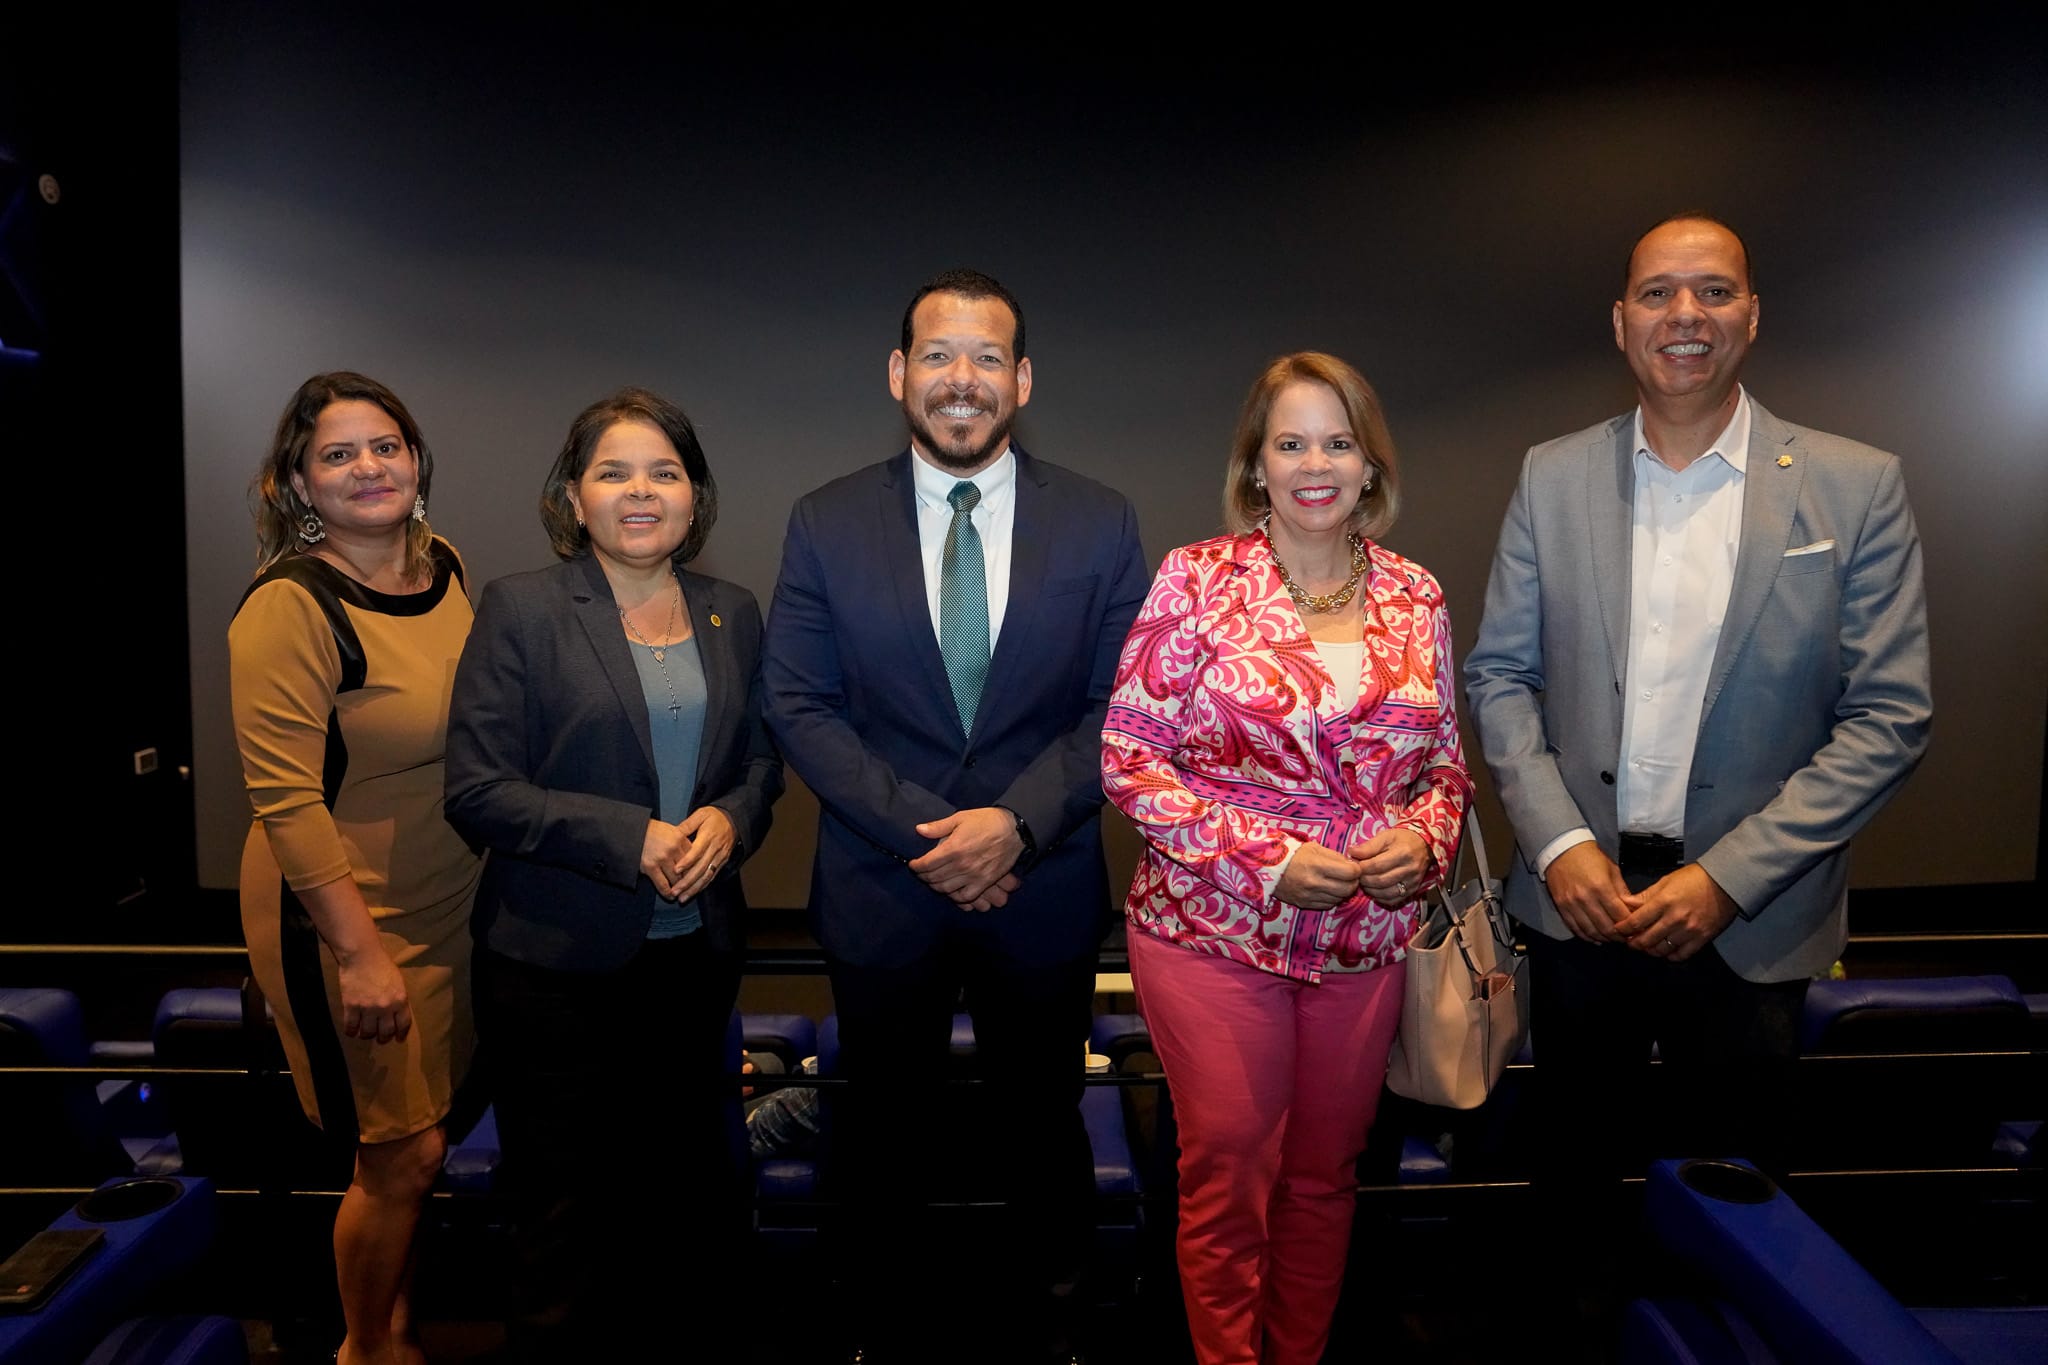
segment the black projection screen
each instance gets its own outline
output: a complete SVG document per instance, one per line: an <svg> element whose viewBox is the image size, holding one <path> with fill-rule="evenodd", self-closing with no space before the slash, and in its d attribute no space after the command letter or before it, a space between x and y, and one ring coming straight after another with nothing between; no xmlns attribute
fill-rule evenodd
<svg viewBox="0 0 2048 1365"><path fill-rule="evenodd" d="M623 382L655 387L692 413L721 484L722 518L701 566L770 598L787 511L797 494L903 444L883 370L908 292L936 268L968 263L1000 276L1025 302L1037 385L1021 431L1031 450L1121 488L1137 503L1149 556L1215 531L1224 448L1243 389L1266 358L1315 347L1353 360L1380 388L1404 462L1408 510L1387 541L1436 571L1448 591L1461 653L1473 637L1495 530L1526 447L1627 409L1632 394L1607 321L1630 240L1677 208L1706 208L1736 223L1755 251L1763 320L1747 383L1780 416L1899 451L1925 543L1939 713L1927 762L1859 843L1854 876L1865 887L2009 881L2034 877L2048 676L2048 567L2039 526L2048 491L2048 201L2040 72L1900 51L1877 63L1793 54L1722 65L1593 60L1535 75L1506 50L1392 76L1296 42L1272 71L1260 57L1150 69L1117 58L1012 52L991 32L949 51L935 31L904 38L896 57L847 65L827 38L752 40L560 18L524 28L242 4L187 6L181 39L183 371L200 884L231 887L248 816L227 718L224 628L252 564L243 491L286 395L310 372L347 366L381 377L407 399L438 455L433 520L467 555L474 585L548 559L534 499L572 414ZM771 843L746 872L756 905L805 902L814 804L793 784ZM1111 848L1126 875L1132 836L1116 827Z"/></svg>

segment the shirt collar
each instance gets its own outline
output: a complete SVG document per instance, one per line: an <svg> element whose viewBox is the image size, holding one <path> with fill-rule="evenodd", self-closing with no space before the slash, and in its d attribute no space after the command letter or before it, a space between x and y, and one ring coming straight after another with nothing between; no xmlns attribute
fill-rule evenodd
<svg viewBox="0 0 2048 1365"><path fill-rule="evenodd" d="M1752 425L1752 405L1745 388L1738 386L1738 401L1727 425L1701 458L1717 455L1738 474L1746 473L1746 461ZM1661 465L1647 445L1641 407L1637 407L1633 420L1633 447L1637 459L1647 459Z"/></svg>
<svg viewBox="0 0 2048 1365"><path fill-rule="evenodd" d="M911 452L914 492L920 503L937 508L950 508L949 496L955 485L963 480L960 476L929 463L913 448ZM1012 449L1007 443L1002 453L991 464L966 480L975 484L981 491L980 505L985 506L1011 489L1016 479L1016 460Z"/></svg>

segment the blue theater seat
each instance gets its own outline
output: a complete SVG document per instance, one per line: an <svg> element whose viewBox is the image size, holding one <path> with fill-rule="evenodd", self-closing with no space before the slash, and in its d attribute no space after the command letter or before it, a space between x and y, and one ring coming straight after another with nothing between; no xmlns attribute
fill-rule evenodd
<svg viewBox="0 0 2048 1365"><path fill-rule="evenodd" d="M90 1078L16 1078L7 1092L6 1109L16 1120L0 1126L0 1166L13 1184L91 1184L130 1169L130 1159L120 1146L97 1089ZM0 1065L83 1067L101 1064L86 1036L82 1006L75 993L61 988L0 987ZM124 1082L107 1085L109 1097L125 1089Z"/></svg>
<svg viewBox="0 0 2048 1365"><path fill-rule="evenodd" d="M1821 1076L1803 1092L1809 1143L1828 1160L1855 1165L1978 1165L1986 1162L2036 1164L2038 1121L2045 1116L2038 1065L1993 1066L1986 1054L2026 1054L2034 1026L2026 999L2006 975L1814 981L1808 992L1799 1043L1806 1055L1876 1055L1979 1054L1975 1063L1930 1061L1896 1073L1871 1071L1885 1062Z"/></svg>
<svg viewBox="0 0 2048 1365"><path fill-rule="evenodd" d="M740 1015L744 1044L749 1053L771 1053L782 1062L786 1071L796 1072L805 1058L816 1055L818 1048L818 1027L809 1017L799 1013L745 1012Z"/></svg>
<svg viewBox="0 0 2048 1365"><path fill-rule="evenodd" d="M48 1225L53 1229L99 1228L104 1236L100 1248L76 1267L35 1312L0 1316L0 1360L29 1362L78 1360L153 1293L199 1259L212 1242L215 1230L213 1187L207 1180L189 1177L123 1178L107 1182Z"/></svg>
<svg viewBox="0 0 2048 1365"><path fill-rule="evenodd" d="M2008 976L1984 975L1924 978L1881 978L1814 981L1807 993L1800 1042L1802 1053L1922 1052L2027 1049L2030 1026L2028 1003Z"/></svg>
<svg viewBox="0 0 2048 1365"><path fill-rule="evenodd" d="M1098 1249L1107 1265L1128 1265L1132 1260L1142 1222L1142 1207L1135 1201L1142 1187L1132 1156L1120 1093L1112 1086L1085 1087L1080 1109L1093 1154L1097 1193L1105 1198L1098 1210ZM775 1157L755 1163L756 1192L760 1202L757 1225L766 1251L782 1257L801 1255L815 1245L817 1221L814 1209L778 1207L806 1203L819 1197L817 1160L809 1156ZM836 1015L830 1015L816 1028L815 1053L821 1075L835 1074L839 1039ZM971 1018L963 1012L955 1016L950 1043L955 1061L970 1065L975 1045ZM750 1014L742 1016L742 1030L750 1040L769 1026ZM949 1138L971 1142L972 1134L950 1134Z"/></svg>
<svg viewBox="0 0 2048 1365"><path fill-rule="evenodd" d="M1122 1070L1126 1061L1133 1055L1152 1051L1149 1030L1141 1014L1134 1013L1096 1014L1091 1021L1089 1047L1091 1052L1108 1057L1113 1070Z"/></svg>
<svg viewBox="0 0 2048 1365"><path fill-rule="evenodd" d="M233 988L173 988L161 998L152 1025L156 1063L162 1067L217 1069L245 1073L237 1076L164 1076L155 1083L174 1134L137 1161L137 1171L156 1173L192 1172L206 1175L225 1185L275 1183L301 1189L341 1189L348 1183L354 1135L330 1139L304 1118L285 1072L289 1067L267 1002L260 1020L245 1020L242 992Z"/></svg>
<svg viewBox="0 0 2048 1365"><path fill-rule="evenodd" d="M1624 1362L1699 1363L1778 1361L1803 1365L1989 1365L2048 1359L2048 1309L1908 1309L1894 1298L1775 1185L1743 1162L1664 1160L1652 1164L1645 1192L1645 1219L1661 1245L1704 1279L1709 1292L1693 1299L1637 1301L1625 1315L1622 1338Z"/></svg>
<svg viewBox="0 0 2048 1365"><path fill-rule="evenodd" d="M82 1365L246 1365L249 1360L243 1328L237 1320L219 1316L163 1316L134 1319L115 1328L85 1360Z"/></svg>
<svg viewBox="0 0 2048 1365"><path fill-rule="evenodd" d="M1915 1318L1965 1365L2039 1365L2048 1358L2048 1307L2037 1306L1986 1308L1925 1308L1915 1310Z"/></svg>

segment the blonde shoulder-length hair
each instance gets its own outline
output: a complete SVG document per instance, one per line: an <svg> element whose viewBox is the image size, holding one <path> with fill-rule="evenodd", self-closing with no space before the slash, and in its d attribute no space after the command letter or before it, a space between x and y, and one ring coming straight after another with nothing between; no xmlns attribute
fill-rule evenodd
<svg viewBox="0 0 2048 1365"><path fill-rule="evenodd" d="M1346 528L1366 538L1378 538L1394 525L1400 504L1398 460L1377 394L1360 373L1344 361L1326 353L1309 351L1287 354L1271 362L1254 382L1245 400L1230 449L1223 500L1224 525L1231 534L1244 535L1256 529L1272 511L1266 490L1258 484L1260 451L1265 443L1270 412L1280 393L1294 383L1318 383L1335 392L1353 436L1362 446L1372 487L1360 497Z"/></svg>
<svg viewBox="0 0 2048 1365"><path fill-rule="evenodd" d="M430 499L434 458L412 416L395 394L379 382L352 371L318 374L305 381L293 395L280 418L269 453L251 483L250 496L258 543L257 578L299 547L301 525L314 511L298 494L290 477L301 468L321 413L333 403L352 400L369 401L393 419L416 461L420 499ZM431 576L434 534L424 518L407 521L405 567L407 579L417 581Z"/></svg>

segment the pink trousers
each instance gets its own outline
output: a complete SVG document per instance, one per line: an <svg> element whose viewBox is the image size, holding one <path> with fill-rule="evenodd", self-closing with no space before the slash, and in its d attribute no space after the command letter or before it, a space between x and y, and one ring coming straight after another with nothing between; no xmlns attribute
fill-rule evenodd
<svg viewBox="0 0 2048 1365"><path fill-rule="evenodd" d="M1172 1094L1180 1139L1178 1263L1195 1352L1199 1365L1314 1365L1322 1356L1343 1282L1355 1207L1355 1165L1373 1120L1401 1010L1405 962L1365 973L1327 974L1313 986L1132 931L1130 957L1138 997Z"/></svg>

